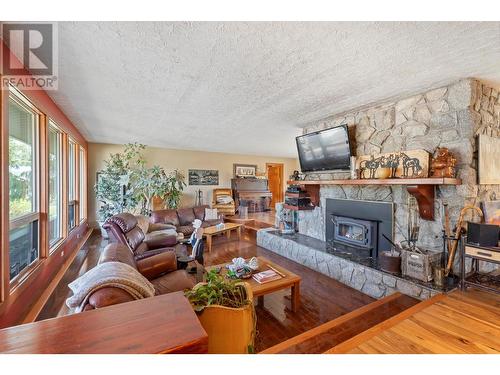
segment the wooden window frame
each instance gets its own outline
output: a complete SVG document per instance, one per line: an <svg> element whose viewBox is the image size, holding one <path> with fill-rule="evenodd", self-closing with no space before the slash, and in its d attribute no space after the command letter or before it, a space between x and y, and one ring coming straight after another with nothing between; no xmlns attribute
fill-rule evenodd
<svg viewBox="0 0 500 375"><path fill-rule="evenodd" d="M6 262L6 266L2 270L8 274L1 276L8 278L9 284L9 293L12 294L38 267L47 255L47 247L45 246L47 233L46 216L46 207L47 201L43 198L46 191L46 159L43 154L46 149L46 116L27 98L19 91L13 87L9 87L7 102L7 107L11 99L21 106L35 114L36 119L34 139L35 147L35 171L33 195L35 200L35 211L12 220L10 218L9 210L7 207L8 226L8 230L1 235L6 236L6 247L3 247L4 254L2 260ZM10 279L10 231L21 226L34 222L38 220L38 259L31 263L12 279ZM9 126L5 125L7 154L7 172L9 163L8 157L9 147ZM10 194L8 171L5 175L7 198ZM9 203L9 197L4 200ZM7 125L9 124L7 116Z"/></svg>
<svg viewBox="0 0 500 375"><path fill-rule="evenodd" d="M66 226L68 235L76 228L79 226L79 200L76 198L79 198L79 144L71 136L67 136L67 152L66 156L67 164L67 190L66 215L67 221ZM74 163L74 168L73 185L74 183L73 199L70 199L70 171L70 162L71 144L75 145L74 146L74 153L73 157ZM74 224L70 229L69 224L69 206L73 204L74 216Z"/></svg>
<svg viewBox="0 0 500 375"><path fill-rule="evenodd" d="M67 136L65 132L61 128L53 119L49 118L47 122L47 151L46 155L47 161L47 172L50 173L49 162L49 134L51 128L55 129L58 133L60 144L60 166L59 164L60 172L60 206L60 236L56 241L51 244L49 236L50 216L49 208L50 210L50 177L47 175L47 219L47 228L48 250L49 256L57 250L67 237L68 233L67 228L67 219L66 221L67 209L66 205L67 200L65 196L66 194L66 184L67 176L65 168L65 150L66 152L65 144Z"/></svg>
<svg viewBox="0 0 500 375"><path fill-rule="evenodd" d="M88 159L87 156L87 152L83 146L77 144L78 148L78 197L79 199L78 222L80 226L87 218L87 170L87 163ZM83 156L83 171L82 168L82 154ZM83 192L80 190L83 186Z"/></svg>

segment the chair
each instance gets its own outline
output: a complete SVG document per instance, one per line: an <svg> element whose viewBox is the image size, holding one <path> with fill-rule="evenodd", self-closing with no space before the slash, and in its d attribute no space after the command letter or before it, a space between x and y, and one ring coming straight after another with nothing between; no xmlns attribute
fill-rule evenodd
<svg viewBox="0 0 500 375"><path fill-rule="evenodd" d="M104 223L103 227L107 232L111 242L117 242L126 245L133 253L136 260L147 258L168 251L176 252L178 254L186 253L186 247L183 245L177 245L177 235L154 236L150 240L145 239L145 235L139 226L137 218L133 215L129 213L121 213L111 217Z"/></svg>
<svg viewBox="0 0 500 375"><path fill-rule="evenodd" d="M232 194L232 189L223 188L213 189L213 199L212 208L217 208L218 213L225 214L223 215L231 216L235 215L236 209L234 200Z"/></svg>

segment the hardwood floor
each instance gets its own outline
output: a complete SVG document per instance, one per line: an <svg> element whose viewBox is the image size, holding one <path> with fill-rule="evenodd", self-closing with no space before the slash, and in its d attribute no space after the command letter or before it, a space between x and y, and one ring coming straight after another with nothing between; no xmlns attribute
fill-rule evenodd
<svg viewBox="0 0 500 375"><path fill-rule="evenodd" d="M351 353L355 354L370 353L411 354L460 354L473 353L478 354L493 353L500 354L500 296L482 291L472 289L466 292L456 291L448 295L439 295L428 301L421 303L390 319L344 342L328 351L332 353Z"/></svg>
<svg viewBox="0 0 500 375"><path fill-rule="evenodd" d="M95 266L99 259L102 250L107 243L100 235L94 232L81 249L57 286L51 295L36 319L36 321L43 320L54 317L67 315L70 311L65 304L65 300L72 295L67 285L74 280Z"/></svg>
<svg viewBox="0 0 500 375"><path fill-rule="evenodd" d="M256 351L260 351L349 312L374 301L375 299L308 268L257 246L252 241L251 236L246 238L250 240L228 240L223 236L215 237L213 251L205 256L205 264L210 265L223 263L239 256L246 258L259 255L264 256L280 265L301 276L301 306L295 314L291 310L290 291L281 291L265 296L263 306L256 306L257 322L257 328ZM107 245L107 241L98 235L94 234L82 249L43 309L37 320L41 320L63 315L69 313L64 303L66 299L70 294L67 284L97 264L102 249Z"/></svg>

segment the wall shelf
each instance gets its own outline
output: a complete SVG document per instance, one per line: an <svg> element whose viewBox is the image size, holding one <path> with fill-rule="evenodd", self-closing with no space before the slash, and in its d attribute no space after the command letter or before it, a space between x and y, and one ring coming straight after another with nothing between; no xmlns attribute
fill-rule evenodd
<svg viewBox="0 0 500 375"><path fill-rule="evenodd" d="M289 185L299 185L304 187L311 197L311 202L318 207L320 202L319 191L320 186L329 185L362 185L373 186L388 185L386 186L397 185L403 185L407 187L408 192L414 196L417 201L421 218L428 220L434 220L434 212L435 186L447 185L454 186L461 185L461 180L457 178L443 178L425 178L405 179L401 178L389 179L347 179L325 180L298 180L300 181L291 180L287 181Z"/></svg>

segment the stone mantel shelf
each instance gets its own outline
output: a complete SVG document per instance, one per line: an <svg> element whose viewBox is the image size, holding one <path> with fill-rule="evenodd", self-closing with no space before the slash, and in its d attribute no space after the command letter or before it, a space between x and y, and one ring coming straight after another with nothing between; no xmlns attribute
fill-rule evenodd
<svg viewBox="0 0 500 375"><path fill-rule="evenodd" d="M319 191L320 186L325 185L405 185L409 193L413 195L417 201L421 218L428 220L434 220L434 209L435 187L442 185L450 185L452 186L461 185L461 180L457 178L415 178L409 179L396 178L394 179L346 179L324 180L289 180L288 185L303 185L309 194L313 205L318 206L320 202Z"/></svg>

